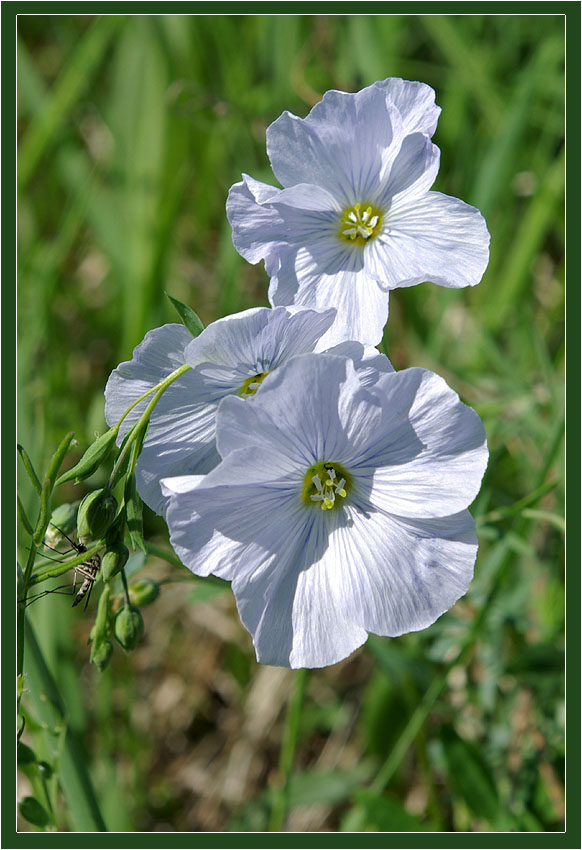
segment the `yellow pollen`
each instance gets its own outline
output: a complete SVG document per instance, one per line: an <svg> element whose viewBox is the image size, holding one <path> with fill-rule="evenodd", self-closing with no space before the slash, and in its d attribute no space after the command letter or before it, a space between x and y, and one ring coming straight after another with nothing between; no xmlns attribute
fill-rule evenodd
<svg viewBox="0 0 582 850"><path fill-rule="evenodd" d="M250 397L256 393L264 379L269 373L267 372L257 374L247 379L242 385L239 390L239 395L244 398Z"/></svg>
<svg viewBox="0 0 582 850"><path fill-rule="evenodd" d="M375 238L378 234L382 225L382 211L373 205L366 203L358 203L348 208L343 212L340 222L339 237L345 241L356 244L363 245Z"/></svg>
<svg viewBox="0 0 582 850"><path fill-rule="evenodd" d="M315 464L306 471L301 497L305 504L318 507L323 511L330 510L338 507L346 497L352 485L352 479L348 472L339 464L323 461Z"/></svg>

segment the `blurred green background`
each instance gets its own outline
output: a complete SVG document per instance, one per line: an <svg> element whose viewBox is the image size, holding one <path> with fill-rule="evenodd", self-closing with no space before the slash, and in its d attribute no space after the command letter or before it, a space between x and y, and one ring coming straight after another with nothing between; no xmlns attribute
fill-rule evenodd
<svg viewBox="0 0 582 850"><path fill-rule="evenodd" d="M455 292L428 284L393 292L384 344L396 368L425 366L441 374L484 419L492 459L474 510L481 542L474 581L466 597L427 631L394 640L373 638L345 662L309 675L290 797L289 830L555 831L563 829L563 438L564 18L560 15L146 16L28 15L18 18L19 184L19 438L41 471L67 430L75 430L79 445L71 464L103 428L103 388L110 372L152 328L177 319L164 290L192 306L206 323L231 312L267 303L265 270L246 264L234 250L224 208L228 188L244 172L273 183L265 151L265 128L286 108L303 117L329 87L351 91L391 75L432 84L443 112L434 138L443 154L436 189L480 207L492 234L490 265L479 287ZM45 597L28 614L65 706L66 726L76 733L106 824L110 830L209 831L266 829L271 786L275 783L291 671L258 666L229 592L192 582L165 586L157 603L144 610L146 632L138 650L126 658L118 647L111 666L102 676L88 662L87 640L97 601L84 615L61 596ZM30 673L25 740L59 772L63 728L44 720L37 684ZM55 815L59 830L88 828L65 779ZM167 550L167 535L161 519L146 514L146 536ZM184 579L182 570L150 556L145 574ZM80 498L87 490L67 484L56 491L56 502ZM34 514L34 495L22 480L21 497ZM20 794L30 793L24 774Z"/></svg>

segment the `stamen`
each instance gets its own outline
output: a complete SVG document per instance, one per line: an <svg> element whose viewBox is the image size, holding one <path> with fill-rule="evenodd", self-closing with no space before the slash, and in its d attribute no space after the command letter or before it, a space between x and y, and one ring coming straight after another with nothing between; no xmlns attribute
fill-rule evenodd
<svg viewBox="0 0 582 850"><path fill-rule="evenodd" d="M346 241L362 245L364 245L369 241L377 236L381 228L382 222L382 211L370 204L364 205L357 202L353 207L345 210L343 215L340 220L340 237Z"/></svg>
<svg viewBox="0 0 582 850"><path fill-rule="evenodd" d="M307 504L317 503L321 510L327 511L331 510L341 503L341 499L346 498L351 487L351 476L338 464L326 462L319 462L308 470L305 477L302 495L303 501ZM338 480L338 469L341 475Z"/></svg>
<svg viewBox="0 0 582 850"><path fill-rule="evenodd" d="M239 390L239 395L244 398L247 398L255 394L260 387L263 380L270 373L265 372L263 373L259 373L247 379L242 385Z"/></svg>

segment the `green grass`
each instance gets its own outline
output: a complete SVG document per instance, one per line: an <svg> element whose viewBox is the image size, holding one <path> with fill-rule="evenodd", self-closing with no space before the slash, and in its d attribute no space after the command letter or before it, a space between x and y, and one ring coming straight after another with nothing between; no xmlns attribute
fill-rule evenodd
<svg viewBox="0 0 582 850"><path fill-rule="evenodd" d="M478 830L554 831L563 828L563 415L564 322L563 17L530 15L242 16L29 16L19 17L19 439L41 471L67 430L75 430L80 453L103 427L103 388L110 372L154 326L177 319L164 291L191 305L206 323L228 313L267 303L265 270L247 265L233 248L223 207L229 187L243 171L271 182L264 130L285 108L303 116L328 88L354 90L391 74L432 84L443 109L435 139L443 153L436 188L482 208L492 236L490 265L479 287L453 292L427 284L393 292L384 343L395 367L424 366L439 372L484 419L492 458L475 509L482 543L469 595L427 631L395 640L373 639L349 661L309 677L289 795L289 829ZM101 676L88 666L89 613L85 620L58 597L37 602L29 612L72 730L82 743L82 757L109 830L265 830L283 731L284 699L271 717L261 731L251 725L258 695L276 702L290 685L258 667L227 593L201 599L194 585L172 597L170 587L146 614L146 636L139 651L125 659L118 650L111 669ZM28 741L50 762L62 758L62 732L42 730L40 709L31 702ZM82 829L64 780L55 818L59 829ZM146 532L164 546L164 523L147 513ZM35 505L33 489L23 480L20 494L27 511ZM150 575L183 576L153 559ZM86 491L67 483L59 498L77 499ZM528 501L548 481L557 485Z"/></svg>

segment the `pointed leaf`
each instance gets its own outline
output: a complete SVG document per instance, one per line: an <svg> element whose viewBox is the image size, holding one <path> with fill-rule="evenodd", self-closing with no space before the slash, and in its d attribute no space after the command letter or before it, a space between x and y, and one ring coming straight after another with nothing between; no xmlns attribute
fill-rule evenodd
<svg viewBox="0 0 582 850"><path fill-rule="evenodd" d="M193 336L196 337L204 330L204 325L196 313L189 307L167 293L165 293L177 311L183 323Z"/></svg>

